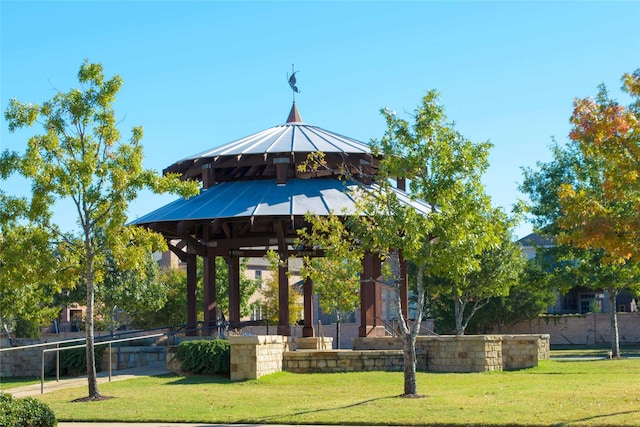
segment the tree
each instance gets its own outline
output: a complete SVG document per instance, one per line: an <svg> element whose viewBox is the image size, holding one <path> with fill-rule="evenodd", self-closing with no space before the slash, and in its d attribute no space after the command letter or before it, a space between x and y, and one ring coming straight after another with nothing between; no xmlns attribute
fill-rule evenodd
<svg viewBox="0 0 640 427"><path fill-rule="evenodd" d="M50 236L47 230L34 226L18 225L14 224L0 228L0 303L1 323L10 323L20 319L36 323L47 323L57 317L59 309L51 307L55 296L60 291L63 276L60 269L61 261L54 253L54 247L50 241ZM34 259L33 263L26 263L24 259Z"/></svg>
<svg viewBox="0 0 640 427"><path fill-rule="evenodd" d="M491 297L486 305L477 315L468 326L478 331L490 332L497 327L499 333L504 326L512 325L521 321L535 318L546 311L555 301L557 297L551 286L548 285L549 275L543 271L539 263L535 260L530 260L525 262L519 278L515 284L510 287L508 295Z"/></svg>
<svg viewBox="0 0 640 427"><path fill-rule="evenodd" d="M134 323L141 327L156 327L185 324L187 320L186 315L187 300L186 289L187 277L185 271L180 269L168 269L161 272L158 286L167 287L166 301L158 308L139 308L134 315ZM223 257L216 257L216 294L217 306L222 316L227 318L229 305L228 300L228 267ZM242 316L250 314L251 306L248 301L258 288L258 281L247 278L245 274L249 259L243 258L240 263L240 311ZM203 260L199 257L197 265L198 288L196 298L199 304L203 304L203 288L202 284L203 270ZM201 312L198 320L203 320Z"/></svg>
<svg viewBox="0 0 640 427"><path fill-rule="evenodd" d="M523 170L524 180L520 190L529 195L528 209L537 232L557 239L557 247L537 250L550 276L561 292L567 292L569 284L578 283L593 289L606 289L611 299L611 328L612 356L619 357L619 341L615 297L625 288L635 290L640 284L637 278L638 262L633 247L637 243L628 239L638 231L633 225L638 219L637 205L637 183L626 160L633 162L633 134L637 134L637 127L625 130L625 125L634 121L614 102L609 100L602 86L598 102L591 100L577 100L572 121L574 125L569 141L563 146L554 141L551 147L553 160L547 163L537 162L537 170L528 168ZM615 153L608 154L599 147L605 145ZM638 111L635 103L628 109L632 112ZM607 130L607 122L611 126L616 128ZM621 169L627 171L618 177ZM618 180L626 182L620 187ZM589 140L594 146L589 149ZM615 148L616 140L620 147Z"/></svg>
<svg viewBox="0 0 640 427"><path fill-rule="evenodd" d="M463 256L460 264L452 264L442 256L439 263L429 264L437 249L436 236L441 247L449 245L469 254L479 254L499 241L495 233L464 233L454 229L457 224L467 225L477 220L477 216L488 211L489 199L483 194L480 176L488 165L488 151L491 145L487 142L474 144L455 131L453 124L447 122L443 107L438 104L438 93L429 90L412 116L415 123L411 125L388 109L381 110L388 127L382 139L371 142L373 154L382 156L374 186L364 186L354 194L356 213L343 217L347 228L353 237L352 247L354 251L371 252L384 261L383 272L384 279L393 289L403 337L404 369L404 396L417 395L415 344L422 318L424 297L423 280L426 274L436 275L449 269L457 269L469 273L479 268L479 261ZM402 315L400 292L402 258L414 264L417 270L415 287L417 291L416 318L412 324ZM413 206L402 201L391 185L392 178L409 181L409 198L415 203L419 199L429 207L430 215L424 215ZM326 218L314 217L311 222L313 227L335 220L330 216ZM335 247L328 238L322 246L327 252L335 251ZM469 209L454 209L462 203Z"/></svg>
<svg viewBox="0 0 640 427"><path fill-rule="evenodd" d="M623 88L635 101L627 108L609 98L605 85L601 85L596 99L588 97L574 100L574 110L570 120L573 126L568 138L576 143L583 157L590 160L587 164L595 166L600 179L587 187L576 188L572 183L563 184L559 189L560 205L564 214L558 221L562 231L558 236L559 242L570 244L577 247L603 249L606 255L605 261L623 263L627 260L640 263L640 68L633 73L623 75Z"/></svg>
<svg viewBox="0 0 640 427"><path fill-rule="evenodd" d="M112 327L117 322L113 317L117 310L121 310L131 314L141 311L156 311L162 308L166 303L168 291L167 283L163 279L159 266L150 252L144 261L143 271L139 272L126 269L119 267L114 257L109 255L105 256L105 274L103 283L96 290L96 301L101 302L98 306L103 310L103 314L110 318Z"/></svg>
<svg viewBox="0 0 640 427"><path fill-rule="evenodd" d="M330 215L325 222L315 221L315 226L307 233L303 233L304 238L301 243L310 247L319 245L324 246L329 246L333 249L327 252L324 257L304 257L301 272L301 277L309 277L314 284L314 292L318 295L320 308L327 313L336 313L336 334L337 348L340 349L340 324L344 317L356 310L360 302L360 276L362 252L354 250L353 243L355 238L338 216ZM311 215L307 215L307 221L312 221Z"/></svg>
<svg viewBox="0 0 640 427"><path fill-rule="evenodd" d="M217 305L222 315L228 317L229 309L229 301L228 297L229 293L228 266L223 257L216 257L216 291ZM240 315L245 316L249 315L251 311L250 299L258 289L260 283L256 280L247 278L245 274L248 264L248 258L241 258L240 263ZM202 284L202 260L198 260L198 281Z"/></svg>
<svg viewBox="0 0 640 427"><path fill-rule="evenodd" d="M463 224L453 223L447 232L447 236L462 235L483 236L475 239L478 244L485 245L484 249L478 253L475 247L467 245L473 242L467 239L468 244L456 244L457 239L440 241L434 244L428 270L434 276L430 281L430 292L436 294L440 298L453 301L455 328L456 335L463 335L469 323L479 310L489 303L492 298L508 295L511 287L517 284L524 265L521 248L512 241L511 229L515 221L508 218L501 209L489 208L486 213L482 213L483 206L477 206L473 220ZM453 209L457 210L465 204L460 204Z"/></svg>
<svg viewBox="0 0 640 427"><path fill-rule="evenodd" d="M167 269L160 272L160 281L166 286L167 290L166 299L164 305L158 309L153 309L146 307L133 313L133 322L137 327L146 328L162 327L170 325L181 325L186 323L186 291L187 276L185 271L180 269Z"/></svg>
<svg viewBox="0 0 640 427"><path fill-rule="evenodd" d="M182 181L175 175L159 176L156 172L142 168L142 128L134 127L129 142L122 142L112 105L123 82L118 75L105 80L102 65L83 62L78 73L80 88L58 93L40 106L11 100L5 114L10 132L39 123L45 132L30 138L25 154L7 153L3 155L3 168L19 174L31 182L32 195L27 207L30 218L36 218L52 233L58 244L58 249L67 254L66 262L69 283L83 283L86 287L86 333L88 392L88 399L99 399L94 352L94 319L96 287L103 283L105 274L105 256L113 255L118 265L144 277L145 256L152 251L166 249L163 237L144 228L126 226L128 205L142 189L148 188L156 192L176 191L185 196L195 195L199 186L193 182ZM52 207L57 199L69 199L74 206L78 229L76 233L64 233L50 223Z"/></svg>
<svg viewBox="0 0 640 427"><path fill-rule="evenodd" d="M270 273L268 277L262 279L262 285L260 291L262 297L260 303L263 310L263 316L270 324L277 325L279 321L279 294L278 271L278 267L281 261L277 252L271 250L266 253L264 258L268 261L269 265L268 269ZM292 286L289 285L288 301L289 315L289 324L294 324L300 317L300 311L297 306L297 297L298 293L293 291Z"/></svg>

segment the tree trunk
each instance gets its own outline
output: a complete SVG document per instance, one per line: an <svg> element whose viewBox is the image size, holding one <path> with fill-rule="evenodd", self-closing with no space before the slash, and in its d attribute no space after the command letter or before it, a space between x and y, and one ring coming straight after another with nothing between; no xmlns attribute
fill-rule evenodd
<svg viewBox="0 0 640 427"><path fill-rule="evenodd" d="M416 363L416 355L415 348L416 336L412 333L405 333L403 341L404 371L404 395L407 396L417 395Z"/></svg>
<svg viewBox="0 0 640 427"><path fill-rule="evenodd" d="M464 313L465 305L459 298L455 298L454 301L455 323L456 325L456 335L464 335L465 329L463 322Z"/></svg>
<svg viewBox="0 0 640 427"><path fill-rule="evenodd" d="M88 385L89 397L93 398L100 396L98 388L95 358L94 335L94 285L92 280L91 283L87 283L87 293L86 324L86 355L87 367Z"/></svg>
<svg viewBox="0 0 640 427"><path fill-rule="evenodd" d="M94 334L94 318L95 296L94 271L93 265L94 261L94 256L89 235L89 233L85 231L85 249L87 257L84 277L87 288L87 301L85 326L86 332L86 358L87 368L88 388L89 398L96 398L100 396L97 379L95 359Z"/></svg>
<svg viewBox="0 0 640 427"><path fill-rule="evenodd" d="M617 319L617 314L616 303L618 291L614 290L609 291L610 302L611 324L611 352L612 358L616 358L620 357L619 339L619 335Z"/></svg>

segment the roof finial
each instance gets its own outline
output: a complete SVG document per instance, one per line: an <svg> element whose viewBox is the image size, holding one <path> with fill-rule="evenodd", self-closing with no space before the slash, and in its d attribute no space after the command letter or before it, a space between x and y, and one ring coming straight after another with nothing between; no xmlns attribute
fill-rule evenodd
<svg viewBox="0 0 640 427"><path fill-rule="evenodd" d="M296 85L296 79L295 75L298 71L294 71L294 64L292 64L292 75L288 77L288 82L293 92L293 101L295 104L295 93L301 93Z"/></svg>

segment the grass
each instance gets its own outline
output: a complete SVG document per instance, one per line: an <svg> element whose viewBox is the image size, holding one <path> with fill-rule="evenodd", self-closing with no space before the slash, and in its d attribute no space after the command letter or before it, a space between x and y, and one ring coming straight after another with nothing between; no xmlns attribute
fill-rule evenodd
<svg viewBox="0 0 640 427"><path fill-rule="evenodd" d="M24 386L34 384L40 383L40 378L36 377L2 377L0 380L0 390L6 390L12 388Z"/></svg>
<svg viewBox="0 0 640 427"><path fill-rule="evenodd" d="M97 402L71 403L75 399L86 396L86 387L59 391L37 397L49 404L60 421L104 421L284 424L426 425L443 426L484 425L519 426L640 426L640 359L587 361L542 361L538 367L519 371L457 374L418 373L419 392L427 397L420 399L406 399L398 397L403 391L403 374L382 372L327 374L303 374L277 373L253 381L234 382L218 377L179 377L175 376L149 377L100 385L101 393L114 398Z"/></svg>

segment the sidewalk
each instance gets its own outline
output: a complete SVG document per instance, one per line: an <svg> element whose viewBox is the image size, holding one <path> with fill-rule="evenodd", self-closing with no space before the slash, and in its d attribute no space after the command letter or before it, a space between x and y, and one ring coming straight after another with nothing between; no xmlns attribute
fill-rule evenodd
<svg viewBox="0 0 640 427"><path fill-rule="evenodd" d="M129 379L142 376L151 376L167 374L170 372L166 369L166 363L162 362L134 368L112 371L111 381L117 381ZM66 388L83 387L87 387L87 375L80 377L62 379L58 382L53 378L45 378L44 387L44 394ZM4 391L18 398L33 396L41 394L41 383L29 385L5 390ZM108 372L98 372L98 384L109 382ZM70 423L77 427L79 424ZM93 427L97 424L91 424ZM150 427L147 423L146 427Z"/></svg>

